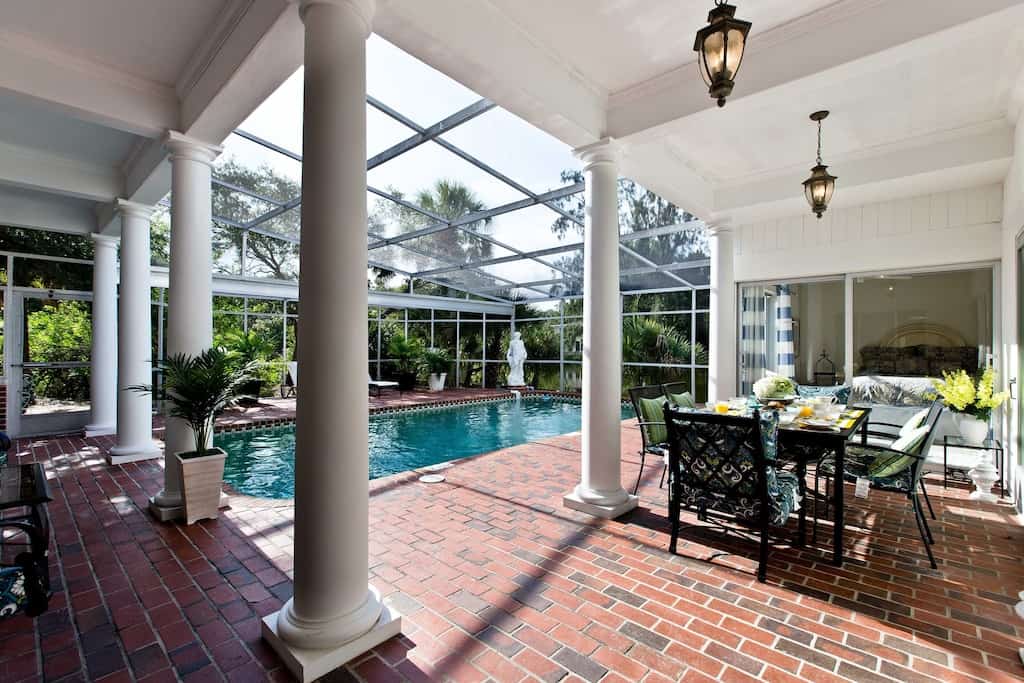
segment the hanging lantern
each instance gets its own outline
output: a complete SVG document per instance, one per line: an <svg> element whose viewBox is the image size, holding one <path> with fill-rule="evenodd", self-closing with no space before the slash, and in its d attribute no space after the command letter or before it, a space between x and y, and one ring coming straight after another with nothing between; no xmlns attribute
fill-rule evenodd
<svg viewBox="0 0 1024 683"><path fill-rule="evenodd" d="M751 27L751 23L733 18L737 7L725 3L724 0L716 0L716 6L708 14L708 25L697 32L694 49L698 54L698 67L712 98L716 99L719 107L724 106L727 97L731 94L736 76L743 56L747 36Z"/></svg>
<svg viewBox="0 0 1024 683"><path fill-rule="evenodd" d="M821 121L829 115L829 111L823 110L810 115L811 120L817 122L818 128L817 155L817 165L811 169L811 176L803 182L806 198L812 209L820 220L833 196L837 178L828 173L827 166L822 164L821 151Z"/></svg>

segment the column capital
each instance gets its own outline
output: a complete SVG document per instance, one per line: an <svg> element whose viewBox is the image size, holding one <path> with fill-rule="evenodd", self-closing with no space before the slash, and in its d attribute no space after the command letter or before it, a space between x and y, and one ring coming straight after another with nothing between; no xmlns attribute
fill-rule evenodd
<svg viewBox="0 0 1024 683"><path fill-rule="evenodd" d="M705 220L705 224L708 235L713 237L721 235L730 235L734 233L734 228L730 218L724 217L718 217Z"/></svg>
<svg viewBox="0 0 1024 683"><path fill-rule="evenodd" d="M313 5L327 5L337 7L348 11L362 23L363 32L366 37L372 32L372 24L376 9L376 0L299 0L299 16L304 22L306 13Z"/></svg>
<svg viewBox="0 0 1024 683"><path fill-rule="evenodd" d="M148 221L155 210L156 207L119 198L114 201L114 209L123 215L137 217Z"/></svg>
<svg viewBox="0 0 1024 683"><path fill-rule="evenodd" d="M99 248L102 247L116 247L120 241L120 237L98 233L91 233L90 236L94 243L95 247Z"/></svg>
<svg viewBox="0 0 1024 683"><path fill-rule="evenodd" d="M610 137L606 137L594 143L577 148L573 150L574 156L582 161L584 165L584 170L599 164L617 164L621 156L621 144L616 140Z"/></svg>
<svg viewBox="0 0 1024 683"><path fill-rule="evenodd" d="M214 159L223 151L223 147L216 145L212 145L203 141L187 136L177 131L168 131L163 138L163 146L170 153L172 161L179 159L189 160L211 165Z"/></svg>

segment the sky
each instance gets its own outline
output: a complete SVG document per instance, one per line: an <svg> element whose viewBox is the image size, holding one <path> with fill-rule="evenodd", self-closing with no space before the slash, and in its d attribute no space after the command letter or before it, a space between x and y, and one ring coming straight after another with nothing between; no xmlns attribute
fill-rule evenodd
<svg viewBox="0 0 1024 683"><path fill-rule="evenodd" d="M560 179L560 172L582 168L568 146L499 107L445 133L443 138L534 192L540 193L567 185ZM481 99L479 95L373 34L367 42L367 93L424 128ZM440 178L456 180L471 188L487 208L525 199L525 195L434 143L428 141L368 172L368 184L383 190L397 189L408 199ZM247 118L240 128L286 149L302 153L302 67ZM559 214L541 205L496 216L486 230L493 238L525 252L580 241L579 235L571 232L560 240L550 229ZM300 183L301 163L233 134L224 143L225 151L217 163L233 160L248 167L266 165ZM367 144L370 158L416 132L374 108L367 105ZM519 282L549 279L558 274L536 261L522 260L483 268L490 274ZM371 259L393 258L397 250L372 250ZM493 255L497 257L513 253L494 246ZM416 269L412 263L399 260L393 266ZM371 213L377 198L368 198Z"/></svg>

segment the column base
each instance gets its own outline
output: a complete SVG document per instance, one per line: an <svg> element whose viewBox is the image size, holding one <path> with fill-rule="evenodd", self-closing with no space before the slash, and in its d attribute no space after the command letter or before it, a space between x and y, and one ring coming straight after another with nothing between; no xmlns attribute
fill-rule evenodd
<svg viewBox="0 0 1024 683"><path fill-rule="evenodd" d="M108 451L106 457L108 465L117 465L163 457L163 449L155 442L150 442L135 446L115 446Z"/></svg>
<svg viewBox="0 0 1024 683"><path fill-rule="evenodd" d="M85 437L88 438L113 434L116 433L116 426L112 424L89 424L84 427Z"/></svg>
<svg viewBox="0 0 1024 683"><path fill-rule="evenodd" d="M149 511L158 521L165 522L180 520L185 518L185 508L183 498L176 502L166 500L158 501L158 497L155 496L150 498L149 505ZM230 507L229 498L225 493L221 492L218 505L218 509L222 509Z"/></svg>
<svg viewBox="0 0 1024 683"><path fill-rule="evenodd" d="M603 519L614 519L638 507L639 497L627 494L624 501L606 504L599 502L589 502L581 498L577 490L574 490L563 497L563 503L565 507Z"/></svg>
<svg viewBox="0 0 1024 683"><path fill-rule="evenodd" d="M337 647L324 649L312 649L298 648L282 640L278 634L278 611L262 618L262 637L282 659L287 669L302 683L307 683L325 675L377 646L401 633L401 616L385 599L381 614L374 626L366 633Z"/></svg>

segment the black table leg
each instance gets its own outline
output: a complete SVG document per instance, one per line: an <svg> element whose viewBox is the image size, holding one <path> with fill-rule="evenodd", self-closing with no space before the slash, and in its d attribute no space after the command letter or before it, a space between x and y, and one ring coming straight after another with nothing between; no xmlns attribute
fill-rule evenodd
<svg viewBox="0 0 1024 683"><path fill-rule="evenodd" d="M806 461L802 458L798 458L796 462L796 474L799 480L799 493L801 497L801 502L798 514L798 522L799 526L798 530L797 545L802 548L806 542L806 517L807 499L806 480L807 472Z"/></svg>
<svg viewBox="0 0 1024 683"><path fill-rule="evenodd" d="M843 560L843 535L845 519L844 490L845 442L840 442L835 449L835 465L834 482L833 543L834 547L832 563L837 566L842 566Z"/></svg>

